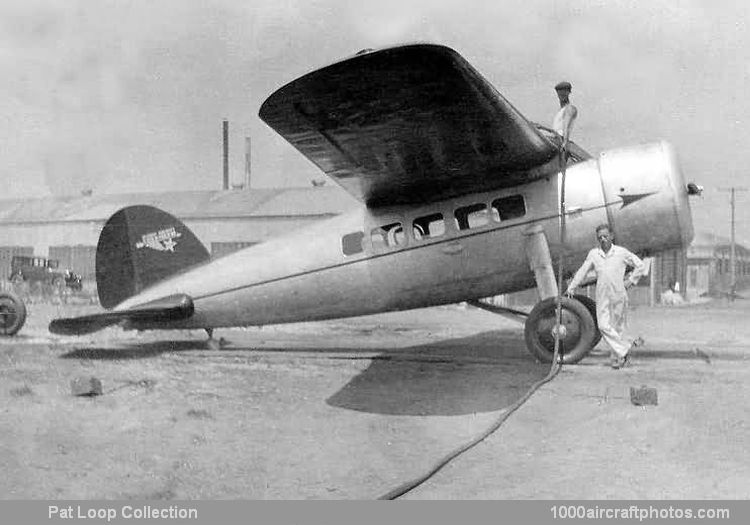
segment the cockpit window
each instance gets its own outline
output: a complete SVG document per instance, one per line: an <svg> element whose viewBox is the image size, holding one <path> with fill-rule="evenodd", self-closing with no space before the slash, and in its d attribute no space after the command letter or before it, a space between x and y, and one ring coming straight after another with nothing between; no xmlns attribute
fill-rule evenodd
<svg viewBox="0 0 750 525"><path fill-rule="evenodd" d="M364 232L359 231L347 234L342 237L342 251L345 256L351 256L363 252L363 246Z"/></svg>

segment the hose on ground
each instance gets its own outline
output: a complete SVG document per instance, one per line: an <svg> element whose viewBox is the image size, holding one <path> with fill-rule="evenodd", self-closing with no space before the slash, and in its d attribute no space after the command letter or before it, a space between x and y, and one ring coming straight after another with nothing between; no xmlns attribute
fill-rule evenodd
<svg viewBox="0 0 750 525"><path fill-rule="evenodd" d="M552 380L559 372L562 366L560 336L563 271L564 249L560 249L558 264L558 284L556 310L556 322L553 358L550 370L544 378L532 385L530 389L493 423L489 428L467 443L457 448L440 460L426 473L419 477L404 483L377 498L379 500L394 500L413 490L427 481L454 459L480 443L492 434L542 386ZM561 175L560 210L560 239L563 246L565 237L565 194L566 156L565 149L561 146L560 153Z"/></svg>

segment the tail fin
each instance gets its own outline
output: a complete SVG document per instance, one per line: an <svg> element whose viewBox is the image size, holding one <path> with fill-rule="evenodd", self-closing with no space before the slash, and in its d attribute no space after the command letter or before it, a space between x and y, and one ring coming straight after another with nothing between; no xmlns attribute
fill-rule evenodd
<svg viewBox="0 0 750 525"><path fill-rule="evenodd" d="M124 208L112 215L105 225L99 237L96 255L96 278L99 298L102 306L109 309L149 286L181 271L210 259L210 255L204 246L184 224L172 215L151 206L138 205Z"/></svg>

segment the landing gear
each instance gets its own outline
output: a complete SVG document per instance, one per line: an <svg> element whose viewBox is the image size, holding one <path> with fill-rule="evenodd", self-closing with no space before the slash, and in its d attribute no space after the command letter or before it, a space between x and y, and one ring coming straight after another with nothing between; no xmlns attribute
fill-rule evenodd
<svg viewBox="0 0 750 525"><path fill-rule="evenodd" d="M220 350L227 346L228 342L223 338L219 338L218 340L213 338L213 328L205 328L206 333L207 333L209 338L206 342L207 346L210 350Z"/></svg>
<svg viewBox="0 0 750 525"><path fill-rule="evenodd" d="M563 297L561 305L561 319L560 352L562 356L562 362L566 364L573 364L578 362L586 356L593 347L598 333L594 319L586 306L574 298ZM538 303L531 312L525 323L525 341L530 352L542 362L551 363L553 359L556 321L556 298L548 298Z"/></svg>
<svg viewBox="0 0 750 525"><path fill-rule="evenodd" d="M540 361L550 363L554 357L555 332L557 328L556 310L558 289L546 236L541 226L535 225L525 232L525 252L530 268L533 272L541 300L533 309L525 321L525 339L528 350ZM600 336L596 323L595 303L586 297L578 296L574 298L563 297L561 301L560 352L564 364L576 363L583 359L598 341Z"/></svg>
<svg viewBox="0 0 750 525"><path fill-rule="evenodd" d="M16 334L24 325L26 318L26 309L22 300L12 292L0 292L0 336L11 336Z"/></svg>

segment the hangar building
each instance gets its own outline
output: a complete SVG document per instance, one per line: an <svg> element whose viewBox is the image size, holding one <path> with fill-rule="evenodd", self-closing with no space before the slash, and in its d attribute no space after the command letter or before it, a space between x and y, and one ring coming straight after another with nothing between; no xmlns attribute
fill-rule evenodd
<svg viewBox="0 0 750 525"><path fill-rule="evenodd" d="M64 197L30 200L0 200L0 279L7 280L13 255L35 255L58 260L60 265L82 275L85 284L95 280L95 252L100 231L108 218L124 206L140 204L151 205L171 213L185 223L205 245L213 256L219 256L304 226L312 222L331 217L358 206L358 202L340 188L323 186L310 188L256 189L249 191L197 191Z"/></svg>
<svg viewBox="0 0 750 525"><path fill-rule="evenodd" d="M731 241L723 237L705 233L697 233L686 254L686 263L687 267L686 278L686 292L688 299L706 295L716 296L727 294L731 288ZM742 245L735 243L735 278L738 290L750 287L750 251Z"/></svg>

